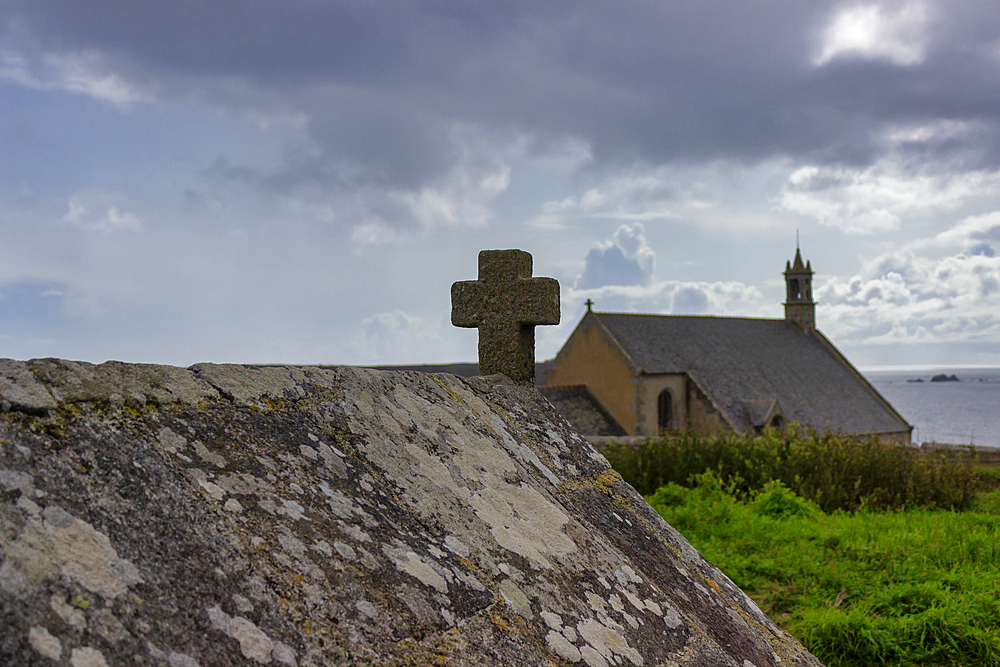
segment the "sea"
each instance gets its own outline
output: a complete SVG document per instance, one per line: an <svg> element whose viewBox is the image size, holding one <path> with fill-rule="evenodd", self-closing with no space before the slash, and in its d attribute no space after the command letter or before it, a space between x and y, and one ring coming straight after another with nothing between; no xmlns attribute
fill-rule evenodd
<svg viewBox="0 0 1000 667"><path fill-rule="evenodd" d="M1000 368L988 367L914 367L861 370L866 378L914 428L912 438L913 443L933 442L989 448L1000 448ZM958 381L931 382L931 378L941 374L958 377Z"/></svg>

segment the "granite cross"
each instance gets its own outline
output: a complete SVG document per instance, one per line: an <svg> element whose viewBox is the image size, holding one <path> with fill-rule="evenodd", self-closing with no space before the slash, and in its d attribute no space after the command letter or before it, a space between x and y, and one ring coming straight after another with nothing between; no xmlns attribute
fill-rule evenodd
<svg viewBox="0 0 1000 667"><path fill-rule="evenodd" d="M534 358L534 326L539 325L554 325L560 322L559 283L553 278L532 277L532 258L529 253L519 250L482 250L478 257L478 280L455 282L452 286L452 323L457 327L479 328L479 371L481 375L502 373L518 384L533 384L535 375Z"/></svg>

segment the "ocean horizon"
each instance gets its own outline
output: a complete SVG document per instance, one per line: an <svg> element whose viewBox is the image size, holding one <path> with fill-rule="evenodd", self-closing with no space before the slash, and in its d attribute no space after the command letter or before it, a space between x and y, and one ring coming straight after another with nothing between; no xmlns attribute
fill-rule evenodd
<svg viewBox="0 0 1000 667"><path fill-rule="evenodd" d="M871 367L859 370L868 380L914 428L912 438L913 443L932 442L988 448L1000 448L1000 367L989 367L965 365L943 366L914 365L890 367ZM931 382L933 375L956 376L959 381Z"/></svg>

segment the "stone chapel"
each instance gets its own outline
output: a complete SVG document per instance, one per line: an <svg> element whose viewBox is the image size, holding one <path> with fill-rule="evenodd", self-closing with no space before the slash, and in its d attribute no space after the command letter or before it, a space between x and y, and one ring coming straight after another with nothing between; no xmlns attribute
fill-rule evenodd
<svg viewBox="0 0 1000 667"><path fill-rule="evenodd" d="M549 366L542 391L584 434L653 436L666 431L688 431L703 435L731 432L760 432L767 427L779 428L791 423L847 434L874 435L886 440L909 444L912 427L815 326L815 304L811 290L812 270L797 248L794 261L785 263L786 298L784 319L607 313L594 312L589 303L587 312Z"/></svg>

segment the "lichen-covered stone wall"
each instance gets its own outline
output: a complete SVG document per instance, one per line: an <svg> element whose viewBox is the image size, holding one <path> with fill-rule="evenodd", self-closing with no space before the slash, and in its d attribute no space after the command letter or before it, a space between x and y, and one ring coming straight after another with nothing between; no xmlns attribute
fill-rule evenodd
<svg viewBox="0 0 1000 667"><path fill-rule="evenodd" d="M642 666L647 665L815 665L820 664L762 614L744 594L660 519L587 442L567 425L534 389L506 384L499 378L465 380L449 375L364 370L200 365L188 369L109 362L98 366L58 360L0 361L0 551L1 665L120 665L530 665Z"/></svg>

